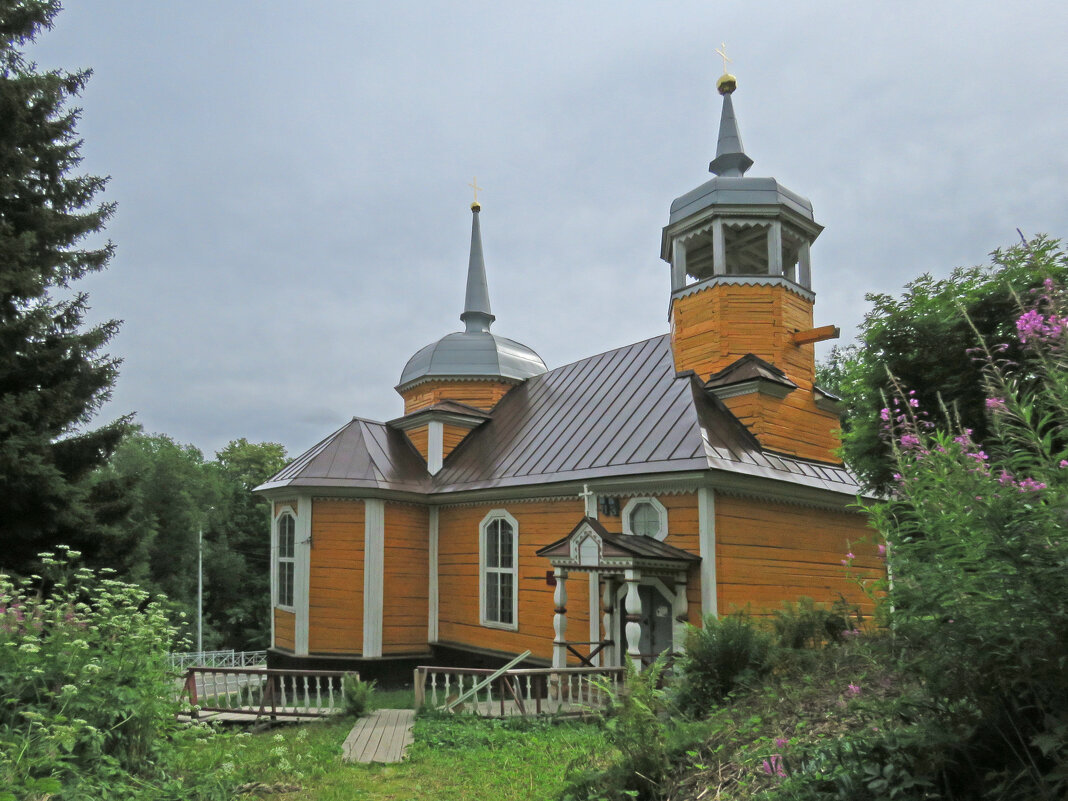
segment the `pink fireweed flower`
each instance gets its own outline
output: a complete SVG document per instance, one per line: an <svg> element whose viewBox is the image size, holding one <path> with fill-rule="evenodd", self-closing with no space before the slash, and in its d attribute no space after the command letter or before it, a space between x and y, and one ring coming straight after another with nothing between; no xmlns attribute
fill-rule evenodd
<svg viewBox="0 0 1068 801"><path fill-rule="evenodd" d="M781 748L785 747L788 743L788 739L781 737L775 739L775 745L777 748Z"/></svg>
<svg viewBox="0 0 1068 801"><path fill-rule="evenodd" d="M850 683L847 688L848 694L855 697L861 694L861 687L854 683Z"/></svg>
<svg viewBox="0 0 1068 801"><path fill-rule="evenodd" d="M1017 483L1017 487L1020 492L1033 492L1043 490L1047 488L1047 485L1043 482L1028 478L1026 478Z"/></svg>
<svg viewBox="0 0 1068 801"><path fill-rule="evenodd" d="M1005 400L1002 398L995 397L986 399L985 405L988 410L995 411L1002 411L1006 409Z"/></svg>
<svg viewBox="0 0 1068 801"><path fill-rule="evenodd" d="M909 401L909 405L914 408L919 407L919 404L920 405L918 400L914 398L910 398Z"/></svg>
<svg viewBox="0 0 1068 801"><path fill-rule="evenodd" d="M1021 342L1026 343L1034 340L1043 341L1059 338L1064 330L1064 320L1053 314L1048 318L1033 309L1026 312L1017 320L1016 325Z"/></svg>
<svg viewBox="0 0 1068 801"><path fill-rule="evenodd" d="M849 551L846 555L846 559L852 560L856 558L854 553L850 552Z"/></svg>
<svg viewBox="0 0 1068 801"><path fill-rule="evenodd" d="M880 418L885 422L889 422L890 418L890 410L887 408L883 408L880 412Z"/></svg>
<svg viewBox="0 0 1068 801"><path fill-rule="evenodd" d="M1068 460L1061 460L1059 464L1060 469L1061 468L1068 468Z"/></svg>
<svg viewBox="0 0 1068 801"><path fill-rule="evenodd" d="M881 557L885 556L887 551L886 544L880 543L877 547L878 551L878 555Z"/></svg>
<svg viewBox="0 0 1068 801"><path fill-rule="evenodd" d="M911 434L905 434L900 437L900 444L902 448L910 449L918 447L920 444L919 438Z"/></svg>
<svg viewBox="0 0 1068 801"><path fill-rule="evenodd" d="M768 759L763 760L763 768L766 774L772 776L785 777L786 773L782 763L781 755L775 754Z"/></svg>

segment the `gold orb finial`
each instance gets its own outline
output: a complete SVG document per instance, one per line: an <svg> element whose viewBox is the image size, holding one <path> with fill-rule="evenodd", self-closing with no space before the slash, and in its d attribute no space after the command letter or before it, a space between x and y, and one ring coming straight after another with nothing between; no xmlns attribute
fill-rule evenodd
<svg viewBox="0 0 1068 801"><path fill-rule="evenodd" d="M728 63L732 61L726 54L726 47L725 43L721 43L721 48L714 51L722 57L724 66L724 74L717 80L717 89L721 95L730 94L737 88L737 80L735 76L729 73Z"/></svg>
<svg viewBox="0 0 1068 801"><path fill-rule="evenodd" d="M477 201L470 203L470 206L471 210L476 212L481 210L481 205Z"/></svg>

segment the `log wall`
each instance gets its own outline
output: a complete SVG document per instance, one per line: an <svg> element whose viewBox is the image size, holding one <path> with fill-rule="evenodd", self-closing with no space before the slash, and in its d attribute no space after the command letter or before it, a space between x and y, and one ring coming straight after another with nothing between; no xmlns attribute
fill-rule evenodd
<svg viewBox="0 0 1068 801"><path fill-rule="evenodd" d="M295 650L295 613L275 607L273 610L274 617L275 635L274 646L291 651Z"/></svg>
<svg viewBox="0 0 1068 801"><path fill-rule="evenodd" d="M763 500L717 494L715 502L718 606L721 614L748 607L757 614L777 608L784 602L807 596L818 602L831 603L843 596L851 604L856 604L869 616L874 606L857 585L857 578L873 580L883 577L885 567L877 552L874 530L868 527L866 517L855 512L822 510ZM851 550L857 557L848 569L841 562Z"/></svg>
<svg viewBox="0 0 1068 801"><path fill-rule="evenodd" d="M428 591L428 537L429 515L427 507L387 502L385 509L384 593L383 604L383 655L391 654L423 652L427 651Z"/></svg>
<svg viewBox="0 0 1068 801"><path fill-rule="evenodd" d="M310 653L332 653L360 654L363 646L364 530L364 501L339 500L315 498L312 509L312 540L310 571L308 648Z"/></svg>
<svg viewBox="0 0 1068 801"><path fill-rule="evenodd" d="M501 381L471 380L473 381L429 381L411 388L401 393L405 403L404 413L408 414L446 400L461 402L485 411L490 411L503 396L512 388L512 384Z"/></svg>
<svg viewBox="0 0 1068 801"><path fill-rule="evenodd" d="M782 286L738 285L725 284L711 287L673 301L671 338L677 371L692 370L703 380L750 352L782 370L799 387L782 400L754 393L724 400L725 404L747 425L763 446L771 450L804 458L840 463L836 450L840 444L838 433L840 423L837 415L817 408L812 390L815 374L814 344L794 345L792 334L813 327L813 303Z"/></svg>

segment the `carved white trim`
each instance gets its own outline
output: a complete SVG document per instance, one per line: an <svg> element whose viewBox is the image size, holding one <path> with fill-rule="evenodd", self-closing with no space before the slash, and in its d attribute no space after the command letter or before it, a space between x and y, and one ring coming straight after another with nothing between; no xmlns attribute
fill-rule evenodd
<svg viewBox="0 0 1068 801"><path fill-rule="evenodd" d="M365 504L364 562L364 591L363 642L362 657L378 657L382 655L384 576L384 554L385 502L380 499L366 499Z"/></svg>
<svg viewBox="0 0 1068 801"><path fill-rule="evenodd" d="M311 523L312 515L312 499L308 496L298 496L295 537L294 604L296 613L295 620L294 653L298 655L307 655L309 630L310 561L312 545Z"/></svg>
<svg viewBox="0 0 1068 801"><path fill-rule="evenodd" d="M431 420L428 425L428 443L427 466L428 471L432 476L441 470L443 462L443 425L441 421L437 420Z"/></svg>
<svg viewBox="0 0 1068 801"><path fill-rule="evenodd" d="M506 509L494 509L485 515L479 525L479 569L478 573L479 591L479 618L482 626L507 630L519 630L518 614L519 581L518 576L518 559L519 523ZM512 605L512 624L486 620L486 530L489 524L496 520L506 520L512 527L512 572L513 578Z"/></svg>
<svg viewBox="0 0 1068 801"><path fill-rule="evenodd" d="M623 533L627 535L636 535L631 526L630 517L635 508L643 503L648 503L657 511L659 518L659 527L657 533L653 538L659 541L664 541L668 535L668 515L666 507L656 498L651 496L637 496L629 499L623 508L621 514Z"/></svg>
<svg viewBox="0 0 1068 801"><path fill-rule="evenodd" d="M721 285L730 285L753 286L761 285L772 286L781 286L807 300L811 302L815 301L815 293L780 275L729 275L721 274L707 278L673 292L671 297L671 301Z"/></svg>
<svg viewBox="0 0 1068 801"><path fill-rule="evenodd" d="M437 643L439 636L439 586L438 582L439 574L439 511L437 507L430 507L429 512L429 535L428 558L429 565L428 586L428 643Z"/></svg>
<svg viewBox="0 0 1068 801"><path fill-rule="evenodd" d="M702 616L710 615L718 617L716 558L715 549L716 542L715 521L715 494L711 488L700 488L698 494L699 554L702 558L700 565Z"/></svg>

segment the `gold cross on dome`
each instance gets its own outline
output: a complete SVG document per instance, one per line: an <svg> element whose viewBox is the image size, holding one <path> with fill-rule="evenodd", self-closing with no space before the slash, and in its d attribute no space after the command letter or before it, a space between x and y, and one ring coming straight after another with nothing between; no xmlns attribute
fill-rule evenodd
<svg viewBox="0 0 1068 801"><path fill-rule="evenodd" d="M716 49L715 52L722 57L724 64L724 72L726 75L729 71L728 66L728 62L732 62L732 59L728 58L725 52L726 48L725 43L721 43L721 49Z"/></svg>
<svg viewBox="0 0 1068 801"><path fill-rule="evenodd" d="M472 183L468 184L474 191L474 201L477 205L478 201L478 192L484 188L477 186L477 177L474 177Z"/></svg>

